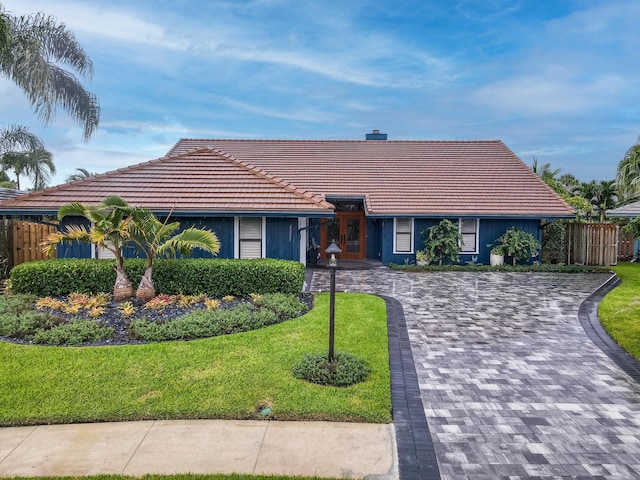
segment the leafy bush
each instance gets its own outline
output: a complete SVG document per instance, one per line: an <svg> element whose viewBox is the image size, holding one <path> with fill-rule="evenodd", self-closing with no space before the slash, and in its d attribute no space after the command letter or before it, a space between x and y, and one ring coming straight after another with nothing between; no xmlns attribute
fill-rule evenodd
<svg viewBox="0 0 640 480"><path fill-rule="evenodd" d="M462 236L457 225L444 218L441 222L423 231L422 235L424 239L424 248L423 253L431 259L437 259L440 266L446 260L453 262L459 262L459 253L461 250Z"/></svg>
<svg viewBox="0 0 640 480"><path fill-rule="evenodd" d="M259 307L265 308L271 311L282 321L294 318L305 312L307 308L306 305L299 301L297 297L280 293L273 294L266 294L261 296L254 301L255 305Z"/></svg>
<svg viewBox="0 0 640 480"><path fill-rule="evenodd" d="M36 301L36 297L32 295L0 295L0 314L10 313L19 314L23 312L33 310L34 302Z"/></svg>
<svg viewBox="0 0 640 480"><path fill-rule="evenodd" d="M12 313L7 313L0 315L0 335L17 339L30 340L37 332L54 327L58 322L56 318L50 315L46 314L37 313L33 311L27 311L20 314Z"/></svg>
<svg viewBox="0 0 640 480"><path fill-rule="evenodd" d="M305 266L298 262L272 259L239 260L235 259L179 259L177 260L158 260L154 267L154 282L157 291L168 295L177 294L197 295L206 294L211 297L222 297L228 295L246 297L251 293L283 293L296 294L301 291L304 283ZM111 292L116 276L113 260L79 259L55 259L24 263L13 268L10 274L12 289L15 293L30 293L39 297L52 296L63 296L75 292L96 294L102 292ZM126 273L133 283L138 283L144 272L144 259L127 259L124 263Z"/></svg>
<svg viewBox="0 0 640 480"><path fill-rule="evenodd" d="M334 358L335 366L332 370L327 354L307 354L298 362L294 366L292 370L294 377L318 384L328 386L345 387L365 381L371 371L367 362L348 352L335 352Z"/></svg>
<svg viewBox="0 0 640 480"><path fill-rule="evenodd" d="M540 244L534 236L529 233L512 226L492 244L487 246L493 250L512 258L512 265L515 266L518 260L526 260L530 261L531 258L538 255L540 248Z"/></svg>
<svg viewBox="0 0 640 480"><path fill-rule="evenodd" d="M265 308L255 309L248 305L240 305L232 309L202 310L185 315L177 319L162 323L153 322L146 319L139 319L132 321L129 327L131 334L136 338L147 341L157 342L171 340L195 339L242 332L256 329L283 321L273 312Z"/></svg>
<svg viewBox="0 0 640 480"><path fill-rule="evenodd" d="M70 322L61 324L47 330L38 330L33 337L33 342L37 344L58 345L80 345L86 343L95 342L113 337L114 331L112 328L99 326L96 322L89 320L74 320Z"/></svg>
<svg viewBox="0 0 640 480"><path fill-rule="evenodd" d="M565 233L566 229L565 222L561 220L556 220L544 226L542 246L543 256L543 260L554 264L566 262L565 247Z"/></svg>

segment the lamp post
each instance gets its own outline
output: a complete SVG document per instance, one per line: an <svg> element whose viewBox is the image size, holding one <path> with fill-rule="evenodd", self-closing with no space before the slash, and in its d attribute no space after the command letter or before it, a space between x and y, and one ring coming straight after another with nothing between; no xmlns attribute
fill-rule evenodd
<svg viewBox="0 0 640 480"><path fill-rule="evenodd" d="M334 365L334 329L335 307L335 273L337 265L337 255L343 251L335 244L335 239L324 252L329 256L328 264L330 271L330 301L329 324L329 348L328 359L330 367Z"/></svg>

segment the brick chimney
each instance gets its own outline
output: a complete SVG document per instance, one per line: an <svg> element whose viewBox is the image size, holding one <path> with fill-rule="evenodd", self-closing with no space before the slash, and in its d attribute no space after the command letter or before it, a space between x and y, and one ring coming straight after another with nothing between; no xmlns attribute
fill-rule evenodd
<svg viewBox="0 0 640 480"><path fill-rule="evenodd" d="M380 133L379 129L374 129L371 133L367 133L365 137L366 139L367 140L387 140L387 134L385 133Z"/></svg>

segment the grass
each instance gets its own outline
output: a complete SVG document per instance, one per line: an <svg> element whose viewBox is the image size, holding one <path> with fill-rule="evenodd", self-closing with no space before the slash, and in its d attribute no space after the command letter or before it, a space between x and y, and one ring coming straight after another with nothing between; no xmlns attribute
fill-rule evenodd
<svg viewBox="0 0 640 480"><path fill-rule="evenodd" d="M336 350L346 350L366 360L373 369L368 381L345 388L319 386L294 378L290 368L305 354L325 351L328 346L328 294L317 295L315 308L302 317L255 331L187 342L181 341L139 345L96 347L51 347L0 343L0 426L149 419L224 418L244 419L259 418L258 406L267 403L272 406L271 418L286 420L300 419L375 422L391 422L391 403L385 303L381 298L362 294L342 293L336 296Z"/></svg>
<svg viewBox="0 0 640 480"><path fill-rule="evenodd" d="M612 268L621 280L620 285L609 293L602 301L599 306L598 313L601 323L612 338L634 357L640 360L640 263L622 263Z"/></svg>

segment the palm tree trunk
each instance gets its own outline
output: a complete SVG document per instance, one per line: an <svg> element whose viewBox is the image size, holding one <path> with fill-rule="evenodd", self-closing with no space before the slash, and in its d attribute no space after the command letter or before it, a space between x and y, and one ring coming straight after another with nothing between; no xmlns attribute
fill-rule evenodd
<svg viewBox="0 0 640 480"><path fill-rule="evenodd" d="M155 289L152 278L152 267L147 267L138 287L136 293L136 298L143 301L148 301L155 297Z"/></svg>
<svg viewBox="0 0 640 480"><path fill-rule="evenodd" d="M126 274L124 268L120 266L114 265L114 268L116 272L116 280L114 286L113 296L116 301L122 301L130 299L133 295L133 290L132 285Z"/></svg>

